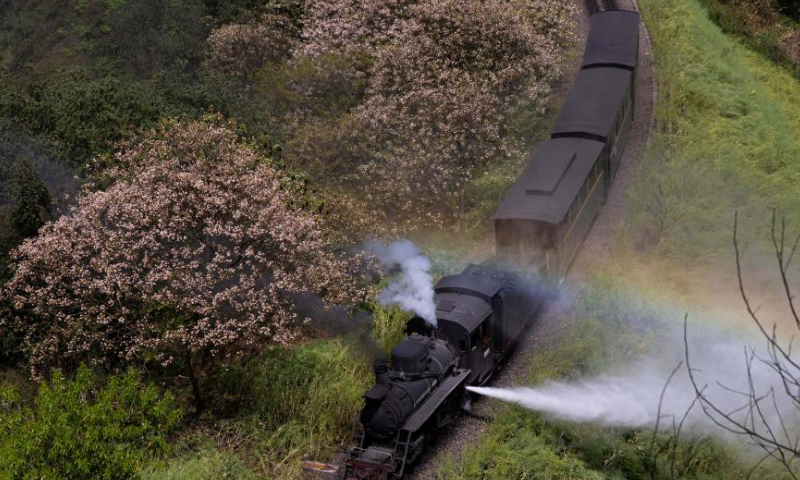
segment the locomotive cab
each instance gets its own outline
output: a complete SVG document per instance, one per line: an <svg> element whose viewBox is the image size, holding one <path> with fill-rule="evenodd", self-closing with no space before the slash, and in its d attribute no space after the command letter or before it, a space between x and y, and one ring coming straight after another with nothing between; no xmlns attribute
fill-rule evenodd
<svg viewBox="0 0 800 480"><path fill-rule="evenodd" d="M435 286L438 327L438 336L457 348L460 356L460 366L471 370L469 381L472 385L485 383L491 376L499 362L513 346L542 299L541 291L531 283L519 276L488 265L470 265L460 274L443 277Z"/></svg>

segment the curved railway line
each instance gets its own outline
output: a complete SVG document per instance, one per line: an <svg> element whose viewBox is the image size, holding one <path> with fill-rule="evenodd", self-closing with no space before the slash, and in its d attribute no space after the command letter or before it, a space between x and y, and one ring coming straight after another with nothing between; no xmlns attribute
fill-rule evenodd
<svg viewBox="0 0 800 480"><path fill-rule="evenodd" d="M547 296L514 286L518 280L492 273L496 265L528 265L546 285L566 280L570 291L576 291L593 258L601 258L610 247L614 231L624 209L623 193L632 182L635 166L651 136L655 92L648 34L638 15L611 13L594 18L586 49L556 122L550 131L552 137L542 144L494 216L498 257L443 279L437 285L437 317L440 323L435 333L418 318L409 322L409 336L393 349L390 369L384 359L376 362L376 385L367 394L358 446L351 449L342 477L356 479L433 478L437 467L428 448L434 445L427 436L440 437L433 447L440 453L459 454L465 442L478 438L492 412L481 401L471 416L456 415L465 384L482 384L494 376L494 384L524 383L526 352L555 340L561 328L560 320L568 310L569 301L545 302L537 322L526 321ZM576 4L584 2L588 14L580 19L580 35L586 39L591 14L616 10L639 11L634 0L574 0ZM422 461L414 474L402 475L420 454ZM528 323L527 341L516 339ZM509 358L508 351L516 344L517 353Z"/></svg>
<svg viewBox="0 0 800 480"><path fill-rule="evenodd" d="M634 182L640 161L652 138L655 127L654 107L657 99L657 86L655 78L655 66L651 58L652 46L646 26L643 21L640 26L639 59L639 70L636 81L635 122L618 172L606 203L600 211L577 256L566 281L567 289L578 293L582 281L593 267L595 258L600 258L614 244L616 229L623 217L626 206L626 191ZM490 402L476 402L471 416L462 415L438 440L434 448L424 454L417 468L404 478L411 480L423 480L436 478L440 463L446 457L453 458L457 462L464 447L475 442L482 434L491 422L496 406ZM527 359L532 353L557 340L565 326L562 319L570 312L570 298L548 305L520 342L515 353L498 373L493 381L493 386L510 387L527 383L528 365ZM579 16L578 36L584 40L588 32L589 18L593 13L610 8L639 11L636 0L572 0L584 13ZM572 72L577 73L581 59L577 59ZM566 87L571 83L567 74Z"/></svg>

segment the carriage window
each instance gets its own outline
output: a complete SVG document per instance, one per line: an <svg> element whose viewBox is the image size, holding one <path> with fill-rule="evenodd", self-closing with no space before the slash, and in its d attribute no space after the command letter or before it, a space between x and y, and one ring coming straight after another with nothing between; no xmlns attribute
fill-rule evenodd
<svg viewBox="0 0 800 480"><path fill-rule="evenodd" d="M479 330L477 329L472 333L471 338L471 346L473 349L477 347L479 336Z"/></svg>
<svg viewBox="0 0 800 480"><path fill-rule="evenodd" d="M463 338L459 340L459 348L462 352L466 351L466 340Z"/></svg>

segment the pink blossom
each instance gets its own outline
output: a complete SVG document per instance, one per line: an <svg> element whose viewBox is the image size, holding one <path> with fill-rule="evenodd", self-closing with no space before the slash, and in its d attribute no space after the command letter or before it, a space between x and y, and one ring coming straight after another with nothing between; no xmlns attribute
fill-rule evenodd
<svg viewBox="0 0 800 480"><path fill-rule="evenodd" d="M357 284L358 258L346 258L332 253L316 217L293 206L293 198L283 186L286 182L261 156L240 141L232 130L216 123L174 122L131 143L113 158L116 165L106 173L115 182L104 191L86 191L70 213L43 227L39 236L22 244L14 254L16 272L2 293L16 311L4 327L24 330L34 372L68 361L86 359L112 366L153 355L164 366L174 360L170 352L205 351L215 355L255 348L267 342L289 343L297 337L300 320L292 312L293 297L300 292L317 292L328 302L353 304L366 294Z"/></svg>

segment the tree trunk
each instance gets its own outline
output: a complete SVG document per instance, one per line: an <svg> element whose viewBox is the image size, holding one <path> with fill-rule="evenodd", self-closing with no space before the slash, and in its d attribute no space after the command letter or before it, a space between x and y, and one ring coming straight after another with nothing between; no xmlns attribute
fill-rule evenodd
<svg viewBox="0 0 800 480"><path fill-rule="evenodd" d="M205 404L201 392L197 375L192 362L191 353L187 346L185 356L188 375L192 384L196 413L198 416L205 410Z"/></svg>

